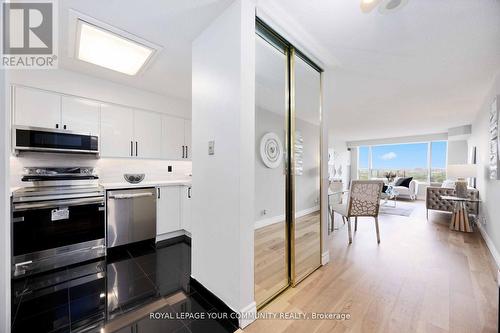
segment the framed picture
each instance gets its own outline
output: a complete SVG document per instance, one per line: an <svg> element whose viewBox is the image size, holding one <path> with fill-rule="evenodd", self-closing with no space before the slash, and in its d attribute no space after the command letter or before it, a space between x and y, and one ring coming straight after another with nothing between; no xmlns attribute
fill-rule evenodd
<svg viewBox="0 0 500 333"><path fill-rule="evenodd" d="M499 166L499 151L498 146L499 146L498 125L498 112L498 97L496 97L491 105L489 117L489 178L492 180L499 180L499 174L498 170Z"/></svg>
<svg viewBox="0 0 500 333"><path fill-rule="evenodd" d="M477 164L477 147L475 146L474 145L471 149L469 159L469 164ZM470 178L469 182L469 186L476 188L476 177L472 177L474 178Z"/></svg>

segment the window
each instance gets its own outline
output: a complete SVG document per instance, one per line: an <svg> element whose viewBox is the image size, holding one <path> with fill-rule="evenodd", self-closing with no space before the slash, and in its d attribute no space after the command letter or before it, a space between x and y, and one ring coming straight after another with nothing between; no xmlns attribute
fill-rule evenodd
<svg viewBox="0 0 500 333"><path fill-rule="evenodd" d="M442 183L446 178L446 166L447 162L446 158L447 152L447 141L437 141L431 143L431 147L430 180L432 182Z"/></svg>
<svg viewBox="0 0 500 333"><path fill-rule="evenodd" d="M363 146L358 148L358 179L363 180L368 180L369 178L369 147L367 146Z"/></svg>
<svg viewBox="0 0 500 333"><path fill-rule="evenodd" d="M395 173L400 177L412 177L416 180L423 181L428 181L427 147L427 143L417 143L413 144L403 144L376 146L372 146L372 178L384 178L385 173L390 171Z"/></svg>
<svg viewBox="0 0 500 333"><path fill-rule="evenodd" d="M383 178L388 171L394 173L399 177L413 177L413 179L424 182L441 182L445 180L446 176L446 165L447 141L433 141L431 142L415 143L395 144L371 146L362 146L358 147L358 179Z"/></svg>

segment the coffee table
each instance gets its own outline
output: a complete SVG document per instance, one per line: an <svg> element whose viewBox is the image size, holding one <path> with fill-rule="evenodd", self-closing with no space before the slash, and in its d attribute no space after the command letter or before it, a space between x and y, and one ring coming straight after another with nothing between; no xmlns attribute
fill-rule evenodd
<svg viewBox="0 0 500 333"><path fill-rule="evenodd" d="M388 185L387 188L387 190L381 194L381 198L384 200L383 205L387 205L389 200L392 200L394 203L393 207L395 208L397 204L397 199L399 195L399 192L395 189L393 185Z"/></svg>

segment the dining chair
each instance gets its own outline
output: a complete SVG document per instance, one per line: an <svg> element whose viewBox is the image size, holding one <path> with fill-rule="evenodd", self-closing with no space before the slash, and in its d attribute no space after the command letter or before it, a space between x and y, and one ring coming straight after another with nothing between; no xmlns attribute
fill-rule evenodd
<svg viewBox="0 0 500 333"><path fill-rule="evenodd" d="M357 231L357 223L358 217L373 217L375 221L376 232L377 236L377 242L380 243L380 236L378 220L378 216L380 203L380 199L383 186L383 181L375 180L353 180L351 183L350 189L346 203L342 204L336 204L332 205L332 210L340 214L345 222L348 224L349 244L352 243L351 218L354 217L355 225L353 230Z"/></svg>

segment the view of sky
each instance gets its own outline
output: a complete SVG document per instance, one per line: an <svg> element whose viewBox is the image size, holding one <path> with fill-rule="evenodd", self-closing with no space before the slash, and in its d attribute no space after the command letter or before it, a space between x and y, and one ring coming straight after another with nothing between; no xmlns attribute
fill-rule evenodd
<svg viewBox="0 0 500 333"><path fill-rule="evenodd" d="M427 143L416 143L414 144L398 144L388 145L372 146L372 169L402 169L427 168ZM447 145L446 141L437 141L431 143L432 159L432 168L446 168L446 157ZM359 164L358 168L364 169L368 168L368 147L364 146L359 148Z"/></svg>

